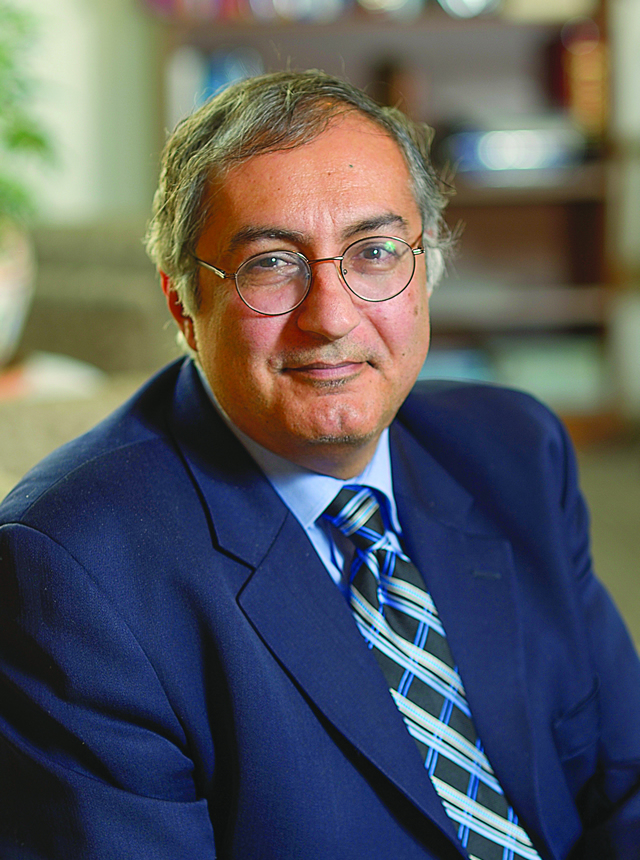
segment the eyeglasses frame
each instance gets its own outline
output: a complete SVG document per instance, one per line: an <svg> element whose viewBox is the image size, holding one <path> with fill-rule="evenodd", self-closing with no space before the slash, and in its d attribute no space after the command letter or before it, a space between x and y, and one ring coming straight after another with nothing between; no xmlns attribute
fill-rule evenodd
<svg viewBox="0 0 640 860"><path fill-rule="evenodd" d="M348 284L342 271L342 266L338 266L338 271L345 286L352 294L361 300L371 303L379 303L391 300L404 292L411 282L415 273L415 257L425 254L425 248L421 246L414 248L405 240L398 237L378 235L355 240L346 247L341 255L310 260L301 252L278 248L271 251L260 252L250 256L243 261L234 273L229 273L203 260L194 254L192 255L197 264L211 271L222 279L234 279L237 294L243 303L253 311L262 315L271 317L285 315L297 309L305 300L310 292L313 279L312 264L327 262L342 262L348 251L355 245L363 241L379 239L388 239L403 243L411 250L413 257L413 269L409 279L403 288L393 295L383 299L371 299L361 296ZM290 309L273 313L262 311L249 304L240 291L237 278L238 271L251 260L269 253L276 253L284 250L288 253L295 255L305 263L309 270L309 277L306 291L300 300Z"/></svg>

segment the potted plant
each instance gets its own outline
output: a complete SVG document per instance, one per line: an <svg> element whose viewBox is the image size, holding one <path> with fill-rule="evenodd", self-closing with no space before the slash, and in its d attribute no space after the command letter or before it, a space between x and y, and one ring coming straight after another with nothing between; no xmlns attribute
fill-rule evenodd
<svg viewBox="0 0 640 860"><path fill-rule="evenodd" d="M8 363L15 351L28 310L33 290L34 276L33 257L27 227L35 212L34 198L24 177L26 167L32 159L45 160L51 156L51 146L48 138L32 113L33 84L28 73L27 61L28 51L34 36L34 22L29 14L14 7L5 0L0 0L0 368Z"/></svg>

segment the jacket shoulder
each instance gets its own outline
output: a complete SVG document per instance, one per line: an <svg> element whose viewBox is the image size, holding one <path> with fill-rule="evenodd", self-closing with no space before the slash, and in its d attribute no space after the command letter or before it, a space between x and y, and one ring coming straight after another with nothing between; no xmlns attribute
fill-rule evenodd
<svg viewBox="0 0 640 860"><path fill-rule="evenodd" d="M477 497L486 494L488 487L499 487L502 491L539 483L563 497L568 483L576 481L576 466L572 443L562 423L550 409L528 394L501 386L459 382L438 381L418 382L398 414L399 430L408 432L427 453Z"/></svg>
<svg viewBox="0 0 640 860"><path fill-rule="evenodd" d="M459 381L423 380L416 384L399 413L400 422L410 430L418 434L422 431L467 438L480 435L485 439L521 444L525 440L565 436L565 430L556 415L547 407L530 394L502 386Z"/></svg>

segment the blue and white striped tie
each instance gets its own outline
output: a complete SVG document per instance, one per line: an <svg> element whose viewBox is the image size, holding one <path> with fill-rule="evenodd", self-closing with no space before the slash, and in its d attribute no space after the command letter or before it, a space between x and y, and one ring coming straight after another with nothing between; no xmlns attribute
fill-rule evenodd
<svg viewBox="0 0 640 860"><path fill-rule="evenodd" d="M396 704L410 733L416 742L428 773L448 815L456 825L458 838L473 860L539 860L539 856L506 799L487 759L475 729L460 676L454 663L438 613L419 573L407 556L396 550L397 543L390 539L375 492L367 487L350 486L343 489L323 515L355 544L356 550L350 573L350 603L358 628L377 658Z"/></svg>

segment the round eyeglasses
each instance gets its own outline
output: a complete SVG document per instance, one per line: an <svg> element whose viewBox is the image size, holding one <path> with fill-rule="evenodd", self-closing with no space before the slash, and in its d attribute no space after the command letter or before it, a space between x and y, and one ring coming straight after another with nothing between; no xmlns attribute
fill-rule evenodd
<svg viewBox="0 0 640 860"><path fill-rule="evenodd" d="M305 299L311 288L313 263L336 262L344 284L357 297L368 302L382 302L393 298L403 292L411 281L414 273L416 256L424 254L424 247L413 248L402 239L382 235L354 241L339 256L309 260L299 251L273 250L251 256L241 264L235 273L228 273L194 256L197 263L224 279L234 279L239 297L252 310L268 316L283 315L296 309Z"/></svg>

